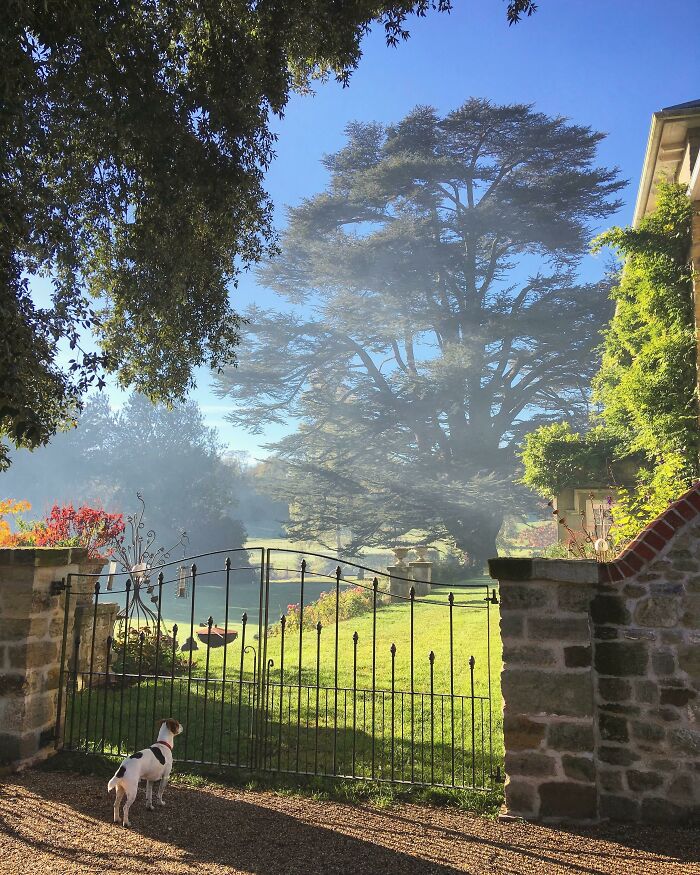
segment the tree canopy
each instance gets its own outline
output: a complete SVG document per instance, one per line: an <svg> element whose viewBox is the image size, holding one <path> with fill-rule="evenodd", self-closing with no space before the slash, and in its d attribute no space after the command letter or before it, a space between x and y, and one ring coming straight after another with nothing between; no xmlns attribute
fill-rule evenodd
<svg viewBox="0 0 700 875"><path fill-rule="evenodd" d="M0 202L3 208L0 229L0 433L19 446L37 446L72 421L84 392L92 385L102 386L106 372L157 401L181 400L193 382L193 369L201 364L216 368L234 363L240 320L229 304L228 291L242 265L257 261L272 243L271 206L262 183L273 152L270 115L282 115L292 89L307 89L314 78L334 75L345 83L361 57L361 39L374 22L383 24L390 45L408 37L408 16L450 10L450 0L378 3L369 0L259 3L248 0L199 0L192 2L53 0L9 0L0 7ZM39 274L51 281L51 301L36 302L28 279ZM510 0L506 11L511 24L536 10L531 0ZM74 353L66 367L59 356L60 343ZM6 448L0 445L0 463L7 465Z"/></svg>
<svg viewBox="0 0 700 875"><path fill-rule="evenodd" d="M575 271L596 223L617 209L618 171L595 166L595 153L602 134L523 105L499 105L473 98L443 118L431 107L418 107L397 125L351 124L345 147L324 161L330 177L327 189L290 210L279 257L264 267L260 279L297 307L285 312L249 311L243 364L220 377L220 391L235 402L230 419L254 430L267 421L299 420L299 430L275 445L282 489L292 497L297 530L319 538L339 524L352 528L352 547L382 542L416 528L452 540L478 562L492 554L503 513L514 506L515 449L532 425L585 414L598 331L609 313L606 282L579 285Z"/></svg>

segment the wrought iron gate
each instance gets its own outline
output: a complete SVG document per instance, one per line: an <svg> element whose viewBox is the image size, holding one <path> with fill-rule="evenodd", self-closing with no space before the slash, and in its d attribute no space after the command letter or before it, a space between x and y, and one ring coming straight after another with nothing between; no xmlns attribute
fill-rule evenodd
<svg viewBox="0 0 700 875"><path fill-rule="evenodd" d="M487 789L500 779L501 746L499 692L492 687L492 611L498 597L485 583L424 585L326 555L289 550L256 548L212 553L163 566L156 579L118 575L105 586L105 577L72 574L67 584L56 743L69 750L125 755L152 742L156 719L174 715L186 728L175 749L176 760L255 770ZM156 619L150 623L140 606L149 597Z"/></svg>

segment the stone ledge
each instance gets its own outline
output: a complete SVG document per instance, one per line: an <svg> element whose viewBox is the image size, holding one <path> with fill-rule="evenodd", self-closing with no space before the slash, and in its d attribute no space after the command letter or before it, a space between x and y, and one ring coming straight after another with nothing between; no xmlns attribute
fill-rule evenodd
<svg viewBox="0 0 700 875"><path fill-rule="evenodd" d="M84 563L87 559L87 549L80 547L26 547L24 548L0 549L0 566L17 565L40 567L49 566L59 566Z"/></svg>
<svg viewBox="0 0 700 875"><path fill-rule="evenodd" d="M601 581L601 569L602 565L595 560L581 560L530 558L514 558L505 557L490 559L488 563L489 573L491 577L500 581L556 581L562 583L572 583L595 584Z"/></svg>

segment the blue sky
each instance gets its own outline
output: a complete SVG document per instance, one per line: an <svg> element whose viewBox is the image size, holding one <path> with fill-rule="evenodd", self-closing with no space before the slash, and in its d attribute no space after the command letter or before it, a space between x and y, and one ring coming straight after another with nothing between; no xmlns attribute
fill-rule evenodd
<svg viewBox="0 0 700 875"><path fill-rule="evenodd" d="M631 185L623 192L624 206L613 222L630 223L652 112L664 107L700 97L700 52L693 52L688 42L689 27L700 11L698 0L540 0L538 13L510 28L505 17L506 0L454 0L455 9L449 16L435 13L411 23L411 40L395 49L387 48L381 27L364 40L364 56L347 89L331 81L318 87L314 96L293 96L284 118L273 125L278 137L276 159L267 176L267 187L275 204L278 227L284 222L284 205L293 205L324 187L326 176L319 159L342 146L344 125L353 120L391 122L398 120L417 104L429 104L446 113L473 95L497 102L529 102L548 114L560 114L609 134L599 150L599 163L618 166ZM202 407L208 423L218 428L223 441L233 450L261 456L260 444L281 434L281 429L269 430L266 435L249 435L224 420L228 405L211 392L209 375L201 372L199 385L193 394ZM252 303L274 305L274 295L256 285L254 276L248 273L231 299L238 310ZM603 259L586 265L587 276L603 273Z"/></svg>

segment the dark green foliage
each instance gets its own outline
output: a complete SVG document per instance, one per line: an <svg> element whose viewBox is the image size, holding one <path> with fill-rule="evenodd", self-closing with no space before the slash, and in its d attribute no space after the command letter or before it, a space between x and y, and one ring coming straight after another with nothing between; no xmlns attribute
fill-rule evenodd
<svg viewBox="0 0 700 875"><path fill-rule="evenodd" d="M130 628L128 638L125 643L126 629L122 628L115 636L111 661L111 671L120 676L124 672L128 675L138 675L140 671L144 676L156 673L160 675L183 675L187 673L188 665L188 654L181 652L177 647L173 655L172 640L170 635L163 632L158 637L155 628L143 627L139 629ZM143 643L140 642L143 634Z"/></svg>
<svg viewBox="0 0 700 875"><path fill-rule="evenodd" d="M635 486L619 492L614 531L618 544L630 539L692 484L699 477L698 454L700 443L696 381L696 346L690 254L692 207L683 185L659 184L656 209L635 228L613 228L594 240L594 250L611 245L626 261L612 293L616 311L604 336L601 367L593 382L594 399L597 403L596 426L584 435L574 434L566 422L538 430L526 437L522 454L525 470L523 481L544 495L553 496L562 488L599 480L613 485L619 481L609 467L616 460L626 460L637 469ZM600 476L603 463L608 466L608 475Z"/></svg>
<svg viewBox="0 0 700 875"><path fill-rule="evenodd" d="M567 487L599 483L607 483L611 480L613 463L625 454L621 441L600 427L594 428L583 434L573 433L569 423L555 423L549 426L542 426L525 436L521 456L525 471L522 481L544 497L551 498Z"/></svg>
<svg viewBox="0 0 700 875"><path fill-rule="evenodd" d="M280 257L264 267L262 280L302 310L281 313L250 311L245 365L220 377L220 391L237 403L230 419L254 430L264 422L301 421L297 432L275 445L279 490L292 503L292 537L333 538L338 526L353 530L348 549L395 540L411 529L424 530L430 538L449 538L477 564L493 555L504 512L518 505L515 448L531 425L570 415L583 417L600 326L609 312L607 283L578 286L575 270L595 223L616 209L617 171L594 165L601 134L521 105L496 105L473 98L443 118L431 107L418 107L394 126L354 123L347 128L347 146L324 161L331 177L327 189L291 210Z"/></svg>
<svg viewBox="0 0 700 875"><path fill-rule="evenodd" d="M697 476L698 430L695 336L690 249L692 206L682 185L660 185L656 210L635 228L614 228L597 238L595 248L610 245L625 259L625 267L612 295L616 303L615 315L605 333L602 366L594 382L595 399L600 403L606 430L622 441L630 451L641 450L653 459L667 453L681 453L689 467L688 477Z"/></svg>
<svg viewBox="0 0 700 875"><path fill-rule="evenodd" d="M374 0L346 2L283 0L272 5L244 0L90 2L86 0L8 0L0 5L0 205L0 318L4 342L0 347L0 431L19 447L43 444L73 416L87 387L101 385L106 371L155 400L181 400L192 383L196 365L221 366L233 363L240 321L228 303L228 289L242 265L256 261L272 242L271 206L261 183L274 151L269 117L282 114L293 89L308 90L313 79L334 75L345 84L361 56L360 42L374 22L383 23L390 46L408 38L407 18L450 9L450 0L378 3ZM28 292L27 275L51 277L52 299L39 305ZM507 17L511 24L536 10L531 0L508 0ZM56 355L59 340L75 355L67 369ZM0 462L7 465L6 449L1 447ZM90 331L96 344L82 344Z"/></svg>

